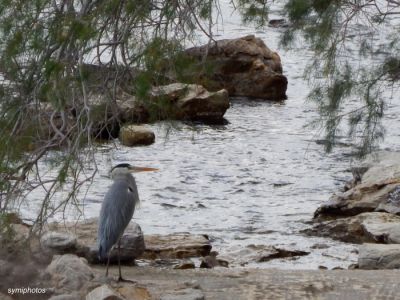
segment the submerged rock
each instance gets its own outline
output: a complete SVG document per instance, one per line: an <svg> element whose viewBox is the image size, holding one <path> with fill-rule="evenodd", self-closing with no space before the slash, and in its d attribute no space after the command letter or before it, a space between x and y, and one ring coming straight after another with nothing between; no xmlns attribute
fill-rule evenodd
<svg viewBox="0 0 400 300"><path fill-rule="evenodd" d="M149 145L155 142L155 133L143 126L131 125L127 125L125 126L124 126L120 129L119 138L122 144L129 147L139 145Z"/></svg>
<svg viewBox="0 0 400 300"><path fill-rule="evenodd" d="M201 62L205 59L207 64L212 70L194 74L193 82L200 83L208 89L212 90L227 89L230 96L241 96L257 98L269 100L281 100L286 99L287 79L282 73L282 66L280 58L278 54L270 50L260 38L256 38L253 34L242 38L221 40L202 46L188 49L184 52L189 56Z"/></svg>
<svg viewBox="0 0 400 300"><path fill-rule="evenodd" d="M396 269L400 268L400 244L387 245L377 244L365 244L359 247L359 256L358 263L359 269Z"/></svg>

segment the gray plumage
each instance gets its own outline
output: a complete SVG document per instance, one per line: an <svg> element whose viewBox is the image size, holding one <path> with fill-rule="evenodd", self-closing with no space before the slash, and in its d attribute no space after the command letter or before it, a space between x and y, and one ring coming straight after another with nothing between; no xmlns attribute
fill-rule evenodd
<svg viewBox="0 0 400 300"><path fill-rule="evenodd" d="M101 209L99 221L98 235L99 257L102 260L106 259L111 248L118 242L127 226L132 218L136 206L139 202L139 197L135 180L133 176L129 173L121 170L115 171L115 168L112 175L114 181L105 196Z"/></svg>
<svg viewBox="0 0 400 300"><path fill-rule="evenodd" d="M98 242L98 254L100 260L104 260L107 258L106 276L108 276L108 270L110 259L109 253L114 245L118 243L118 249L119 281L127 281L122 278L120 259L120 239L133 216L135 208L140 202L137 188L135 180L131 173L133 172L154 171L158 170L153 168L139 167L132 166L128 164L120 164L111 169L111 176L113 182L106 194L103 201L100 213L97 238Z"/></svg>

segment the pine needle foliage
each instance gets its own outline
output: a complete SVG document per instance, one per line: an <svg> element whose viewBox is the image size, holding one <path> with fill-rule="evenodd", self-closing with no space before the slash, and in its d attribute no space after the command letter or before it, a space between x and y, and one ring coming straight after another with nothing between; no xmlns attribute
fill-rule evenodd
<svg viewBox="0 0 400 300"><path fill-rule="evenodd" d="M391 100L390 92L399 88L399 65L400 61L398 31L400 11L400 1L369 1L357 0L353 1L335 0L289 0L285 7L291 26L287 29L282 38L282 43L285 47L301 41L309 45L315 56L305 73L313 89L308 98L317 104L320 118L312 124L321 127L325 133L326 141L326 151L331 151L337 142L339 137L343 137L343 130L354 141L358 147L356 155L362 157L374 150L383 138L385 132L382 122L387 102Z"/></svg>

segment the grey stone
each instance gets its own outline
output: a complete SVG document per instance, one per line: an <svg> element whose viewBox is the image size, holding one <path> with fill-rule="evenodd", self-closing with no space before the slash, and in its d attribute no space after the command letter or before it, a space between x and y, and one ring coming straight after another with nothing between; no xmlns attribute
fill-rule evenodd
<svg viewBox="0 0 400 300"><path fill-rule="evenodd" d="M93 272L89 266L84 258L80 258L75 255L69 254L61 255L55 255L50 265L46 268L46 272L50 274L52 280L57 288L62 290L73 291L79 290L81 288L89 281L94 278Z"/></svg>
<svg viewBox="0 0 400 300"><path fill-rule="evenodd" d="M124 298L122 297L116 292L107 285L103 285L96 288L86 295L86 300L124 300Z"/></svg>
<svg viewBox="0 0 400 300"><path fill-rule="evenodd" d="M76 247L77 241L76 236L70 233L53 232L51 231L46 233L41 237L40 241L43 248L52 250L61 251L59 252L66 251L72 249Z"/></svg>
<svg viewBox="0 0 400 300"><path fill-rule="evenodd" d="M400 244L392 244L388 245L382 244L362 244L359 249L359 256L358 263L359 269L396 269L400 268Z"/></svg>

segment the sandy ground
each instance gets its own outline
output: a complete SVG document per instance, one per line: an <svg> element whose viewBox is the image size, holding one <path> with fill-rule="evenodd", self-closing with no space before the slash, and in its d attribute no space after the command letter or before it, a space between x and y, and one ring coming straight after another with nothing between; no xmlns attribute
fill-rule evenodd
<svg viewBox="0 0 400 300"><path fill-rule="evenodd" d="M246 300L257 299L385 299L400 299L400 270L332 270L328 271L260 269L225 269L221 268L210 270L206 269L184 270L171 270L148 267L123 267L123 277L137 282L136 286L146 288L154 299L200 299L193 291L201 292L205 299L225 300L240 299ZM113 266L110 273L117 279L118 268ZM99 272L104 272L104 268L99 266L93 268ZM119 283L120 287L133 284L130 283Z"/></svg>

